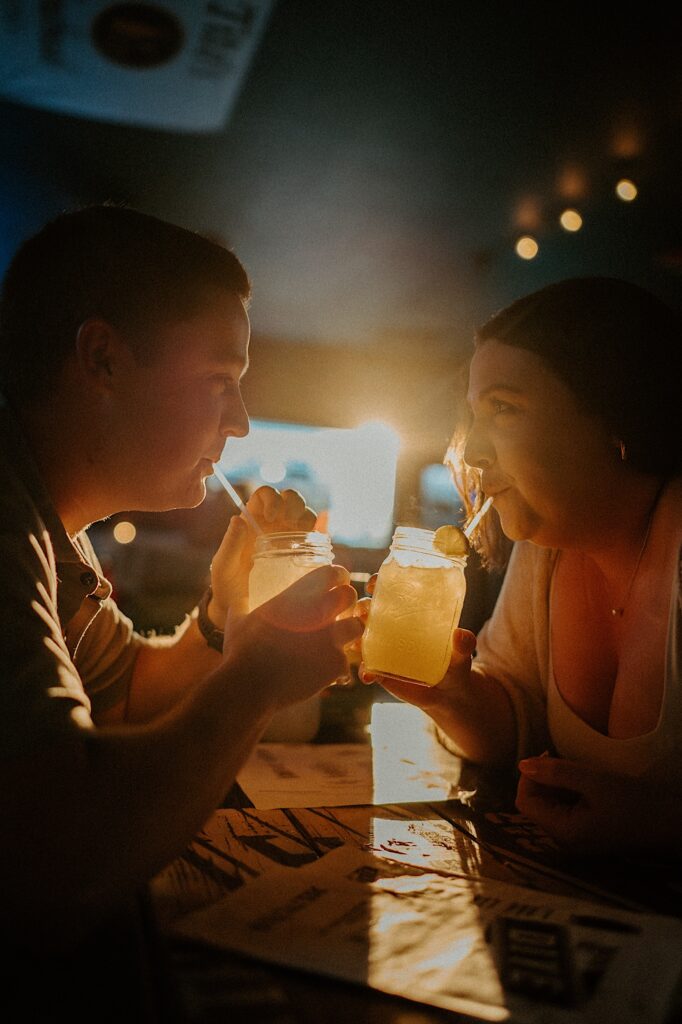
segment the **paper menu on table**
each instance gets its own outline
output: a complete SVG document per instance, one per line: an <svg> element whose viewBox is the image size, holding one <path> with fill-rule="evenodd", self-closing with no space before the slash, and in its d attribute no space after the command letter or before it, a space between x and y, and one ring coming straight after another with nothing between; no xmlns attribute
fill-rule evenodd
<svg viewBox="0 0 682 1024"><path fill-rule="evenodd" d="M372 711L371 743L329 744L294 743L260 743L238 774L238 783L255 806L260 809L345 806L352 805L432 801L448 799L456 793L461 763L436 741L430 721L424 713L410 705L388 702L375 704Z"/></svg>
<svg viewBox="0 0 682 1024"><path fill-rule="evenodd" d="M537 892L492 879L464 879L382 863L365 851L347 844L295 871L275 867L246 888L177 921L173 930L179 935L278 964L338 978L491 1021L506 1020L537 1024L598 1024L610 1018L622 1024L662 1024L667 1015L682 961L682 922L669 918L640 915L548 893ZM553 1004L505 989L501 982L498 950L492 940L496 922L508 919L554 925L569 936L579 982L579 999L572 1005Z"/></svg>

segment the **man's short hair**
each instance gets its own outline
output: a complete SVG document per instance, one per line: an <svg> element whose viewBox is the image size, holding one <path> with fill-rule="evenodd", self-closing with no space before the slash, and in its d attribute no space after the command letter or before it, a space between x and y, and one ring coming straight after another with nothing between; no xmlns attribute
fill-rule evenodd
<svg viewBox="0 0 682 1024"><path fill-rule="evenodd" d="M231 292L247 304L251 286L243 266L232 252L209 238L128 207L103 204L61 214L21 245L5 274L0 301L0 391L15 405L27 404L47 396L74 345L80 325L89 318L100 317L129 334L140 358L154 358L154 327L196 315L212 291Z"/></svg>

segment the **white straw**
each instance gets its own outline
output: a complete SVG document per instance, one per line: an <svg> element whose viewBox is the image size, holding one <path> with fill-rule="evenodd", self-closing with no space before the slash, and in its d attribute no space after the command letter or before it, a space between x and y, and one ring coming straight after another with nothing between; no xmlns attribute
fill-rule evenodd
<svg viewBox="0 0 682 1024"><path fill-rule="evenodd" d="M493 501L493 496L489 496L469 524L464 530L464 534L468 539L482 518L487 512Z"/></svg>
<svg viewBox="0 0 682 1024"><path fill-rule="evenodd" d="M263 531L252 514L249 512L239 494L216 464L213 468L215 475L224 488L250 524L256 533L262 534Z"/></svg>

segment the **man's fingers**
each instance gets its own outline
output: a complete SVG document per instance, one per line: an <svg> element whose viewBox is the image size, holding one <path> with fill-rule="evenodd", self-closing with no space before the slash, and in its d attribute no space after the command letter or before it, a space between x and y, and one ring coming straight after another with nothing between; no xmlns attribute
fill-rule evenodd
<svg viewBox="0 0 682 1024"><path fill-rule="evenodd" d="M357 600L355 607L355 615L364 623L366 623L371 609L371 598L361 598Z"/></svg>
<svg viewBox="0 0 682 1024"><path fill-rule="evenodd" d="M375 573L370 576L365 585L365 589L367 594L371 596L375 590L378 573Z"/></svg>
<svg viewBox="0 0 682 1024"><path fill-rule="evenodd" d="M331 624L330 629L334 645L342 648L354 642L362 634L362 626L357 619L351 618L349 619L340 619Z"/></svg>
<svg viewBox="0 0 682 1024"><path fill-rule="evenodd" d="M281 502L281 498L279 492L273 488L267 485L263 485L252 494L247 503L248 510L258 519L262 519L265 523L270 523L274 522L278 515Z"/></svg>
<svg viewBox="0 0 682 1024"><path fill-rule="evenodd" d="M299 491L289 488L281 492L268 485L263 485L252 494L247 503L248 510L259 520L267 526L288 531L294 531L308 532L314 529L316 520L316 513L306 505L303 496Z"/></svg>
<svg viewBox="0 0 682 1024"><path fill-rule="evenodd" d="M294 522L298 522L303 517L306 508L304 498L298 491L291 489L285 489L281 494L281 504L279 512L279 517Z"/></svg>
<svg viewBox="0 0 682 1024"><path fill-rule="evenodd" d="M356 593L350 582L349 572L340 565L320 566L308 573L289 587L258 608L256 612L271 623L281 628L299 632L318 629L353 605L356 599Z"/></svg>

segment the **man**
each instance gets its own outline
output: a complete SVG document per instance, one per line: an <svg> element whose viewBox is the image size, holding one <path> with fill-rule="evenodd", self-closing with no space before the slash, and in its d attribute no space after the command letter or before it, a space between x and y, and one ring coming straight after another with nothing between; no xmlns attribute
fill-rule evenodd
<svg viewBox="0 0 682 1024"><path fill-rule="evenodd" d="M0 544L0 724L3 917L15 937L38 949L77 941L184 848L225 794L274 711L313 695L348 669L343 649L362 629L352 617L336 618L353 606L354 592L342 567L320 568L255 613L246 615L245 571L249 560L250 527L235 516L212 566L212 586L203 602L170 639L144 640L117 609L85 532L88 524L123 510L160 510L198 505L226 439L249 431L239 383L249 361L248 279L236 256L200 236L130 209L105 205L62 215L22 246L6 273L0 310ZM248 507L266 528L310 528L311 514L298 494L260 489Z"/></svg>

